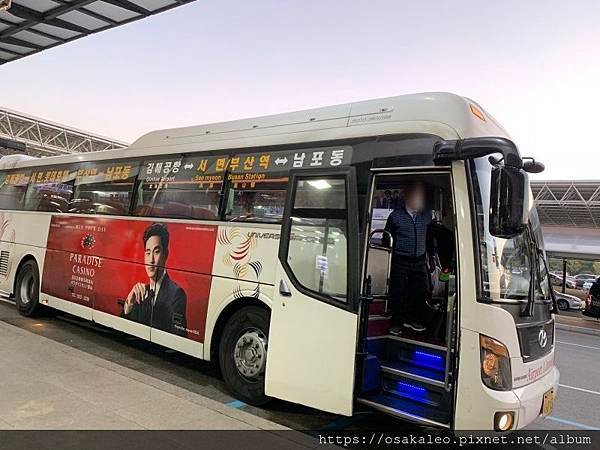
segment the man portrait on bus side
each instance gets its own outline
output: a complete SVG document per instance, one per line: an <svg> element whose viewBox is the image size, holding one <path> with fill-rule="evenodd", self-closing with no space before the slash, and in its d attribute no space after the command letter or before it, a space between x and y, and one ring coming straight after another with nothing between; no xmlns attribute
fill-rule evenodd
<svg viewBox="0 0 600 450"><path fill-rule="evenodd" d="M169 255L169 232L165 224L154 223L147 227L143 234L145 270L149 280L147 284L140 282L134 284L123 305L123 317L150 326L157 329L182 336L187 337L185 316L186 312L186 292L170 278L166 269L166 261Z"/></svg>
<svg viewBox="0 0 600 450"><path fill-rule="evenodd" d="M428 266L427 255L433 255L432 240L428 235L430 225L432 221L432 211L426 207L426 188L422 182L415 182L405 188L396 208L388 217L385 228L393 238L393 247L390 280L390 302L392 317L390 334L399 335L402 327L421 332L426 329L423 323L424 308L425 302L430 293L430 276ZM384 233L384 245L389 245L389 239Z"/></svg>

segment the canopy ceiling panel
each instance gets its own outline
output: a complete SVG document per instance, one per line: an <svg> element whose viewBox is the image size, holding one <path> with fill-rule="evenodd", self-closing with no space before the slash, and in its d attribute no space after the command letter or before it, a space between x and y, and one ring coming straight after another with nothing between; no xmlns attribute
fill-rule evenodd
<svg viewBox="0 0 600 450"><path fill-rule="evenodd" d="M137 20L189 3L195 0L0 0L0 65L85 36L119 26Z"/></svg>

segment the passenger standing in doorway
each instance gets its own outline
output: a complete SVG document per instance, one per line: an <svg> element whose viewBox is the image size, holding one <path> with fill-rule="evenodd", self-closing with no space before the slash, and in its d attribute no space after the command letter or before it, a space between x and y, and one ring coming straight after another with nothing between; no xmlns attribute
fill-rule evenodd
<svg viewBox="0 0 600 450"><path fill-rule="evenodd" d="M416 182L406 188L395 210L389 215L385 228L393 238L393 248L390 281L390 302L392 318L391 334L399 334L402 327L411 329L418 332L425 331L422 318L425 301L430 292L430 282L427 261L427 254L433 254L427 234L432 220L432 213L426 206L426 189L422 182Z"/></svg>

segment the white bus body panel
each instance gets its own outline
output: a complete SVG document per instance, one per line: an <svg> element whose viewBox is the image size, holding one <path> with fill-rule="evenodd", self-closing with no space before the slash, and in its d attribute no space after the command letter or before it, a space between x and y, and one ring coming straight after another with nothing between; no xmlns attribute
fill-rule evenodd
<svg viewBox="0 0 600 450"><path fill-rule="evenodd" d="M267 395L338 414L352 415L358 318L355 314L310 297L296 290L287 276L279 260L277 266L277 280L283 280L289 289L291 296L282 296L277 285L271 315L265 389Z"/></svg>
<svg viewBox="0 0 600 450"><path fill-rule="evenodd" d="M0 251L8 254L5 272L0 273L0 291L7 296L13 293L14 281L19 264L26 256L34 256L41 272L45 256L45 249L51 216L51 214L28 212L0 212Z"/></svg>
<svg viewBox="0 0 600 450"><path fill-rule="evenodd" d="M516 415L515 420L517 428L522 428L539 416L542 404L543 394L552 388L558 389L559 370L554 366L554 351L542 358L530 363L525 364L522 358L513 317L508 312L497 306L485 304L477 301L475 252L471 220L471 212L465 167L464 162L453 162L453 171L458 233L460 282L459 286L459 363L455 409L454 428L460 430L493 429L493 414L498 411L514 411ZM511 356L511 368L514 389L507 391L497 391L487 388L483 383L481 377L479 334L489 336L503 343L507 348ZM536 374L535 378L527 375L523 380L523 375ZM515 382L516 378L524 381Z"/></svg>

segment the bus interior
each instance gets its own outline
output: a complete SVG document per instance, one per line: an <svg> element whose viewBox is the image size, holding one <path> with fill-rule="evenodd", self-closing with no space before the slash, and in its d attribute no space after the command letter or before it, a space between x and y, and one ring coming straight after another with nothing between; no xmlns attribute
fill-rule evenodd
<svg viewBox="0 0 600 450"><path fill-rule="evenodd" d="M429 425L449 427L451 418L453 382L456 314L455 293L456 265L455 216L450 174L446 172L379 174L374 177L371 199L369 232L365 267L364 300L361 315L361 334L362 372L358 401L404 419ZM406 301L406 297L396 298L390 293L390 271L398 261L392 249L394 236L386 236L386 224L393 211L405 208L404 193L414 184L420 184L425 190L425 211L430 212L432 221L427 230L427 277L429 282L425 294L418 296L416 313L426 330L418 331L402 326L392 334L392 311L398 311L392 303ZM397 312L393 322L402 321Z"/></svg>

